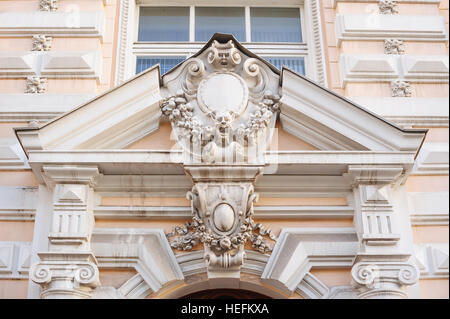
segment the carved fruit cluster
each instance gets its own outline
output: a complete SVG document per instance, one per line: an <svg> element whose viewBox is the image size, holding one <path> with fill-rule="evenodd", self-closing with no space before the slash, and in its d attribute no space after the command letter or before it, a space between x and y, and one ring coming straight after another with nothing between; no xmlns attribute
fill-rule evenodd
<svg viewBox="0 0 450 319"><path fill-rule="evenodd" d="M204 130L202 127L201 123L197 118L193 116L193 106L189 103L187 101L183 92L184 91L179 90L176 95L168 98L164 99L162 103L161 108L163 115L167 116L172 123L179 129L184 131L183 135L189 138L193 137L196 139L200 139L202 134Z"/></svg>
<svg viewBox="0 0 450 319"><path fill-rule="evenodd" d="M58 8L58 0L41 0L40 3L40 11L56 11Z"/></svg>
<svg viewBox="0 0 450 319"><path fill-rule="evenodd" d="M216 133L216 129L211 126L203 126L198 118L193 115L193 106L187 100L183 91L179 90L175 96L164 99L161 105L162 112L181 132L180 136L184 137L195 143L201 143L204 145L212 140ZM280 96L269 91L265 92L263 101L259 103L259 109L250 115L247 125L241 124L234 133L241 140L253 144L259 131L268 127L273 115L279 112L279 104ZM231 129L232 116L227 114L216 114L211 113L210 116L221 133L225 129Z"/></svg>
<svg viewBox="0 0 450 319"><path fill-rule="evenodd" d="M404 54L405 52L403 46L403 41L398 39L386 39L385 42L385 54Z"/></svg>
<svg viewBox="0 0 450 319"><path fill-rule="evenodd" d="M397 2L393 0L380 0L378 6L379 4L379 9L381 14L396 14L398 13L397 6Z"/></svg>

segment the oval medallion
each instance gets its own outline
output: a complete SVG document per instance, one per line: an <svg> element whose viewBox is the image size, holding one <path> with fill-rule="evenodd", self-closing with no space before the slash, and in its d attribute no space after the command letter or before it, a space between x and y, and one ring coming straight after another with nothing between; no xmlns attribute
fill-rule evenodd
<svg viewBox="0 0 450 319"><path fill-rule="evenodd" d="M233 226L235 218L234 213L234 212L231 206L227 204L220 204L215 208L213 219L215 227L219 230L223 232L226 232L230 230Z"/></svg>
<svg viewBox="0 0 450 319"><path fill-rule="evenodd" d="M236 74L232 73L213 73L205 79L199 84L197 100L199 105L203 112L207 113L215 111L218 112L232 111L239 115L244 111L248 101L248 89L246 84L242 78Z"/></svg>

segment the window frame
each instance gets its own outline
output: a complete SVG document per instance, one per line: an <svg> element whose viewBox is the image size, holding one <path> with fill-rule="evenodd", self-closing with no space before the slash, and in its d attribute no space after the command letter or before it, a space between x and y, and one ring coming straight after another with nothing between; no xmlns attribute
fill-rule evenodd
<svg viewBox="0 0 450 319"><path fill-rule="evenodd" d="M245 12L246 41L240 43L249 50L262 57L288 57L304 59L305 75L327 87L326 79L321 26L314 28L311 24L311 18L315 18L320 24L320 10L317 14L318 0L285 0L280 3L273 4L268 1L262 1L256 5L251 0L237 1L230 1L226 4L212 1L199 1L187 0L174 2L157 0L123 0L121 11L121 17L124 13L124 7L128 8L128 15L135 18L128 18L125 35L123 28L123 16L121 20L119 35L127 37L126 44L118 45L119 58L117 62L118 70L116 77L116 84L120 83L136 74L137 57L156 56L184 56L188 58L199 51L207 43L195 41L195 7L243 7ZM138 41L140 7L189 7L189 41L185 42L161 41L150 42ZM300 19L302 35L302 42L251 42L251 26L250 7L298 8L300 12ZM316 52L317 40L322 48L319 56ZM321 64L320 71L316 70L317 63ZM316 6L315 10L310 9L312 5ZM121 45L127 48L120 51Z"/></svg>

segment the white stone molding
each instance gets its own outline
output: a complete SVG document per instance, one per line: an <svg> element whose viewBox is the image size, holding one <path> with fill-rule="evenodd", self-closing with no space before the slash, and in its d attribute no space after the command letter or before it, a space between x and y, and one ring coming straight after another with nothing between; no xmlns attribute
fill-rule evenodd
<svg viewBox="0 0 450 319"><path fill-rule="evenodd" d="M357 293L356 289L352 286L336 286L330 288L327 298L330 299L357 299Z"/></svg>
<svg viewBox="0 0 450 319"><path fill-rule="evenodd" d="M193 251L180 253L176 255L177 260L182 270L185 277L207 273L207 266L204 257L204 252L201 250L195 250ZM245 250L245 254L244 259L245 261L241 267L241 273L250 274L261 276L262 273L270 256L271 255L266 254L262 254L258 252L251 250ZM227 278L227 280L231 280L233 282L237 282L232 278Z"/></svg>
<svg viewBox="0 0 450 319"><path fill-rule="evenodd" d="M448 107L449 101L448 97L438 98L428 97L424 98L414 97L410 98L396 97L347 97L351 100L380 116L401 126L410 127L411 125L427 127L449 127L449 111Z"/></svg>
<svg viewBox="0 0 450 319"><path fill-rule="evenodd" d="M130 299L143 299L152 292L151 288L145 281L143 277L139 274L137 274L124 283L118 290L125 298Z"/></svg>
<svg viewBox="0 0 450 319"><path fill-rule="evenodd" d="M419 175L449 175L449 144L444 142L437 142L429 143L424 143L418 156L412 174Z"/></svg>
<svg viewBox="0 0 450 319"><path fill-rule="evenodd" d="M30 277L32 281L42 286L43 290L41 294L41 298L46 299L72 299L90 298L92 295L92 289L99 285L99 274L95 257L91 253L81 252L68 252L55 252L37 253L40 259L39 263L33 265L30 270Z"/></svg>
<svg viewBox="0 0 450 319"><path fill-rule="evenodd" d="M40 0L40 11L56 11L58 8L58 0Z"/></svg>
<svg viewBox="0 0 450 319"><path fill-rule="evenodd" d="M31 243L25 242L0 242L0 279L27 279L30 266L31 247Z"/></svg>
<svg viewBox="0 0 450 319"><path fill-rule="evenodd" d="M97 167L91 166L45 166L44 171L46 184L53 189L53 207L51 227L48 234L49 244L49 251L37 253L41 261L34 264L30 272L32 281L41 285L42 289L41 298L90 298L94 288L99 285L97 261L91 250L90 240L94 223L94 218L92 210L93 192L92 186L93 180L99 173Z"/></svg>
<svg viewBox="0 0 450 319"><path fill-rule="evenodd" d="M403 169L397 166L385 167L367 166L350 166L348 172L344 175L354 184L354 197L355 213L354 222L360 246L356 256L352 270L353 285L359 290L358 298L407 298L406 286L415 284L420 276L416 265L410 261L411 252L405 250L403 242L400 235L401 231L397 221L402 217L395 215L396 209L393 203L393 187L402 187L397 185L405 180L406 175Z"/></svg>
<svg viewBox="0 0 450 319"><path fill-rule="evenodd" d="M411 84L408 82L400 80L396 80L391 82L392 97L411 97L412 93Z"/></svg>
<svg viewBox="0 0 450 319"><path fill-rule="evenodd" d="M384 81L390 81L399 77L400 75L400 71L397 64L397 57L388 55L350 55L342 54L340 58L341 64L341 77L342 87L345 87L348 82L361 82Z"/></svg>
<svg viewBox="0 0 450 319"><path fill-rule="evenodd" d="M35 67L36 63L36 55L30 52L0 52L0 78L11 77L23 77L29 75L35 75L36 73Z"/></svg>
<svg viewBox="0 0 450 319"><path fill-rule="evenodd" d="M306 298L311 299L327 299L330 289L322 282L316 277L309 272L307 272L300 283L297 287L295 291L299 294Z"/></svg>
<svg viewBox="0 0 450 319"><path fill-rule="evenodd" d="M121 294L119 290L113 287L108 286L104 287L105 286L100 286L95 289L93 293L91 298L94 299L125 299L126 297Z"/></svg>
<svg viewBox="0 0 450 319"><path fill-rule="evenodd" d="M40 74L49 78L68 78L66 77L74 78L95 78L99 79L101 69L101 61L102 59L100 51L89 52L77 51L71 52L54 52L43 55L42 58Z"/></svg>
<svg viewBox="0 0 450 319"><path fill-rule="evenodd" d="M33 35L32 40L32 51L48 51L51 49L52 43L52 37L44 35Z"/></svg>
<svg viewBox="0 0 450 319"><path fill-rule="evenodd" d="M385 42L385 54L391 55L392 54L405 54L404 45L403 40L393 39L386 39Z"/></svg>
<svg viewBox="0 0 450 319"><path fill-rule="evenodd" d="M282 77L282 91L280 120L283 125L283 129L320 149L347 150L400 150L417 149L424 135L411 133L406 135L398 128L386 122L382 121L377 117L347 100L327 91L327 92L315 84L297 76L288 70L284 70ZM384 136L379 135L382 131ZM385 138L389 135L389 139Z"/></svg>
<svg viewBox="0 0 450 319"><path fill-rule="evenodd" d="M28 75L43 76L47 78L99 78L101 69L101 61L102 59L100 51L92 51L88 52L82 51L63 52L57 51L54 52L35 51L24 53L17 52L4 54L0 55L0 78L11 78L24 77Z"/></svg>
<svg viewBox="0 0 450 319"><path fill-rule="evenodd" d="M449 40L445 25L444 17L431 15L427 16L423 15L393 15L371 14L337 14L336 19L337 44L339 47L342 41L351 40L384 40L388 38L395 38L401 40L442 42Z"/></svg>
<svg viewBox="0 0 450 319"><path fill-rule="evenodd" d="M139 287L146 291L149 289L153 292L158 292L162 289L166 289L178 284L184 277L182 272L168 243L164 232L160 229L96 229L92 235L92 248L94 253L99 262L99 267L104 269L119 268L133 268L138 272L139 276L131 279L119 289L124 296L132 296L136 297L136 292L131 292Z"/></svg>
<svg viewBox="0 0 450 319"><path fill-rule="evenodd" d="M353 217L353 208L350 206L256 206L254 209L254 217L260 219L274 219L274 218L286 220L295 219L306 219L317 218L324 219L328 218L333 219L347 219ZM175 206L155 207L151 206L145 207L132 207L110 206L97 206L94 210L96 219L151 219L151 220L160 218L181 220L191 218L191 208Z"/></svg>
<svg viewBox="0 0 450 319"><path fill-rule="evenodd" d="M35 216L37 204L37 189L34 187L24 187L4 186L0 186L0 220L33 221Z"/></svg>
<svg viewBox="0 0 450 319"><path fill-rule="evenodd" d="M271 173L262 176L259 188L264 194L277 197L283 196L294 197L306 194L311 197L318 196L325 193L327 197L345 196L351 189L349 182L339 176L348 169L348 165L360 165L364 163L374 165L399 165L409 172L413 166L417 150L396 152L340 151L303 152L289 151L277 153L267 152L265 166L267 170L272 169ZM130 175L159 175L163 172L169 175L185 176L182 164L183 157L180 151L117 150L74 150L70 151L54 150L42 150L39 141L35 140L35 134L24 134L28 132L39 132L27 130L18 131L19 137L29 157L29 163L41 184L45 182L42 176L43 167L53 164L62 165L89 165L96 162L100 171L108 170L108 174L116 175L125 171ZM299 178L300 185L295 186L295 178ZM332 177L323 177L325 170ZM115 163L114 167L111 171L111 160ZM281 182L284 178L286 185ZM306 183L310 182L309 189ZM296 177L288 175L297 175Z"/></svg>
<svg viewBox="0 0 450 319"><path fill-rule="evenodd" d="M440 2L440 0L396 0L397 3L416 4L437 4L437 6ZM336 8L337 4L340 3L344 3L348 2L359 3L363 2L364 3L377 3L380 1L378 0L331 0L332 8Z"/></svg>
<svg viewBox="0 0 450 319"><path fill-rule="evenodd" d="M28 76L26 80L26 89L25 93L38 94L45 93L47 86L47 80L48 79L37 76Z"/></svg>
<svg viewBox="0 0 450 319"><path fill-rule="evenodd" d="M24 153L20 145L17 140L18 139L12 138L5 138L7 137L1 138L0 136L0 170L15 170L26 169L30 168L28 162Z"/></svg>
<svg viewBox="0 0 450 319"><path fill-rule="evenodd" d="M202 275L207 273L207 267L204 258L204 254L203 250L195 250L195 251L179 253L176 257L185 278L184 286L164 296L166 298L175 298L197 291L205 289L227 288L236 289L247 289L261 293L274 298L284 298L287 296L269 286L265 285L251 283L245 279L245 274L255 275L259 277L262 273L269 257L267 254L261 254L257 252L249 250L245 250L245 261L241 268L241 273L244 274L241 278L206 278L200 282L195 283L197 278Z"/></svg>
<svg viewBox="0 0 450 319"><path fill-rule="evenodd" d="M411 285L417 282L419 278L419 271L416 265L406 261L409 259L409 255L392 255L387 258L380 261L380 257L374 257L379 260L371 260L372 256L368 258L360 257L356 259L355 264L352 269L352 274L353 284L360 292L357 298L366 299L403 299L408 297L407 293L402 289L397 286L404 287L402 286ZM359 258L368 260L365 261L359 261Z"/></svg>
<svg viewBox="0 0 450 319"><path fill-rule="evenodd" d="M78 18L74 19L73 12L58 12L33 11L29 12L0 12L0 36L5 37L28 37L34 34L43 34L54 37L95 37L102 38L104 30L104 25L105 21L103 11L95 12L76 12Z"/></svg>
<svg viewBox="0 0 450 319"><path fill-rule="evenodd" d="M345 87L348 82L389 82L394 79L398 79L410 82L429 83L447 83L449 77L448 56L433 55L425 56L403 55L394 55L390 54L380 55L349 55L343 54L341 57L341 79L342 87Z"/></svg>
<svg viewBox="0 0 450 319"><path fill-rule="evenodd" d="M449 225L449 191L445 192L428 192L408 193L408 200L410 207L411 214L410 215L412 225L420 226L431 225Z"/></svg>
<svg viewBox="0 0 450 319"><path fill-rule="evenodd" d="M391 0L379 0L378 4L380 13L383 14L398 14L397 1Z"/></svg>
<svg viewBox="0 0 450 319"><path fill-rule="evenodd" d="M312 267L323 268L340 268L338 267L350 268L359 245L354 230L350 228L284 228L282 231L261 277L263 282L282 291L285 294L290 295L297 289L301 289L302 285L306 285L306 283L300 284ZM286 254L287 250L292 253ZM313 277L309 277L311 282Z"/></svg>
<svg viewBox="0 0 450 319"><path fill-rule="evenodd" d="M47 121L55 118L71 110L94 97L92 94L55 94L48 93L39 95L21 94L0 94L0 122L25 122L34 120L43 121Z"/></svg>
<svg viewBox="0 0 450 319"><path fill-rule="evenodd" d="M430 82L435 83L444 82L448 82L449 78L449 57L447 56L434 55L418 56L405 55L400 58L402 66L403 76L405 80L412 82Z"/></svg>
<svg viewBox="0 0 450 319"><path fill-rule="evenodd" d="M433 243L431 244L416 244L414 247L416 261L419 267L420 271L420 279L426 279L449 278L449 243Z"/></svg>

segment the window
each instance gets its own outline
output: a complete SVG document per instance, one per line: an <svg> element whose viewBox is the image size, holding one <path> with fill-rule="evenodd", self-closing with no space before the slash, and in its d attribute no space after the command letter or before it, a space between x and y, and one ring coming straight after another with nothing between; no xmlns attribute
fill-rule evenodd
<svg viewBox="0 0 450 319"><path fill-rule="evenodd" d="M251 32L251 38L252 42L302 42L302 34L301 27L300 10L293 8L250 8Z"/></svg>
<svg viewBox="0 0 450 319"><path fill-rule="evenodd" d="M138 41L189 41L189 8L181 7L142 7L140 10L138 34Z"/></svg>
<svg viewBox="0 0 450 319"><path fill-rule="evenodd" d="M195 10L195 41L208 41L214 33L228 33L233 35L238 41L243 42L246 40L245 33L245 13L244 8L228 7L197 7Z"/></svg>
<svg viewBox="0 0 450 319"><path fill-rule="evenodd" d="M137 56L136 71L137 74L159 63L160 67L161 74L165 74L167 72L175 66L185 60L185 56L148 56L150 57L142 56Z"/></svg>
<svg viewBox="0 0 450 319"><path fill-rule="evenodd" d="M280 69L284 66L320 82L324 82L323 50L320 35L321 27L317 0L300 0L297 7L287 5L283 0L277 1L261 0L261 6L246 5L247 0L242 0L242 6L228 6L225 0L220 7L196 5L195 0L179 0L175 6L168 6L161 0L129 0L130 6L122 6L117 80L118 84L135 73L139 73L159 62L163 74L190 56L198 52L215 32L230 33L248 49L271 63ZM308 21L304 21L307 15Z"/></svg>
<svg viewBox="0 0 450 319"><path fill-rule="evenodd" d="M283 66L284 66L299 73L303 75L305 74L305 65L304 58L296 58L276 57L262 57L266 60L280 70L281 70Z"/></svg>

